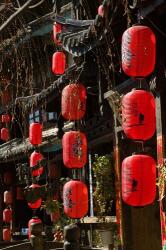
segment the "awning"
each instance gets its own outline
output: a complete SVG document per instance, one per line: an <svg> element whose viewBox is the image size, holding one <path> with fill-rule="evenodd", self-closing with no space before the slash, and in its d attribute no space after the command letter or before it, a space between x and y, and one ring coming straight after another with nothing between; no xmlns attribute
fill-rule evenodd
<svg viewBox="0 0 166 250"><path fill-rule="evenodd" d="M47 99L47 100L52 96L54 96L54 98L60 94L62 89L64 88L69 81L75 80L78 75L79 75L81 68L77 67L76 65L72 65L71 67L66 70L66 72L50 85L48 88L44 89L40 92L30 96L21 97L17 97L15 101L15 105L19 104L26 110L30 109L32 106L36 104L39 105L39 104L42 100Z"/></svg>
<svg viewBox="0 0 166 250"><path fill-rule="evenodd" d="M25 139L25 140L17 138L12 140L11 140L1 145L0 146L0 163L2 163L11 162L14 158L14 160L21 159L29 157L29 152L35 149L33 145L29 142L29 138ZM58 145L61 145L61 141L62 140L58 139L57 132L58 134L58 128L54 128L56 127L52 128L51 128L42 132L42 144L38 146L41 150L46 147L49 146L49 147L54 144ZM59 150L59 146L57 147Z"/></svg>
<svg viewBox="0 0 166 250"><path fill-rule="evenodd" d="M57 35L58 39L62 42L62 45L63 49L75 56L80 56L85 54L89 51L101 44L101 42L103 38L104 32L102 26L103 28L103 20L102 18L98 16L95 20L80 20L66 19L62 17L56 15L55 20L56 22L62 24L62 31L61 33Z"/></svg>

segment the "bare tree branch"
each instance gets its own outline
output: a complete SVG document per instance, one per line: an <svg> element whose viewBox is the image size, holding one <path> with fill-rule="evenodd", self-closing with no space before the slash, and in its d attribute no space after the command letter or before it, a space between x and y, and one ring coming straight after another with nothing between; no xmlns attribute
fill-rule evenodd
<svg viewBox="0 0 166 250"><path fill-rule="evenodd" d="M34 0L29 0L23 5L13 14L1 25L0 29L0 33L6 28L9 26L9 25L13 20L15 18L27 8Z"/></svg>

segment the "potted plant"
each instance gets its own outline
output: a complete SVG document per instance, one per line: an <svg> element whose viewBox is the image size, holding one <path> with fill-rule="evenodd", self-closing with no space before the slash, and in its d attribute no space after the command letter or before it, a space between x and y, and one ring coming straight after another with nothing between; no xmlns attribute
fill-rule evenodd
<svg viewBox="0 0 166 250"><path fill-rule="evenodd" d="M106 155L98 156L100 155L95 155L94 162L93 160L92 167L94 178L95 186L95 190L93 194L94 199L95 213L98 218L99 222L106 222L106 216L110 215L112 209L112 205L115 198L115 194L114 175L114 171L113 160L111 155ZM104 224L103 226L103 230L99 230L99 231L102 241L104 245L111 245L113 242L112 236L113 236L111 227L111 225L109 229L108 225L104 229Z"/></svg>
<svg viewBox="0 0 166 250"><path fill-rule="evenodd" d="M163 162L163 163L158 165L159 173L157 180L157 185L159 189L159 200L161 201L162 205L161 207L163 212L166 212L166 160L164 157Z"/></svg>
<svg viewBox="0 0 166 250"><path fill-rule="evenodd" d="M94 199L95 211L96 214L99 218L101 222L101 220L105 221L105 216L110 214L112 209L112 205L115 198L115 193L114 176L114 172L112 160L112 156L110 155L106 155L98 156L100 155L95 155L94 161L92 165L93 175L94 173L95 190L93 194Z"/></svg>

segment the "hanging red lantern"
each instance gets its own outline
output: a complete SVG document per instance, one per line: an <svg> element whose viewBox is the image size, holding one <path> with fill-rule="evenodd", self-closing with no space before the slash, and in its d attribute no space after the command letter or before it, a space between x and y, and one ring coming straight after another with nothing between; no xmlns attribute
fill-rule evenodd
<svg viewBox="0 0 166 250"><path fill-rule="evenodd" d="M10 223L12 220L12 209L8 208L7 208L3 210L3 221L7 223Z"/></svg>
<svg viewBox="0 0 166 250"><path fill-rule="evenodd" d="M28 225L28 237L30 240L31 232L31 227L34 225L38 224L42 224L41 218L40 220L38 217L33 217L33 218L29 220Z"/></svg>
<svg viewBox="0 0 166 250"><path fill-rule="evenodd" d="M4 123L9 123L11 119L9 114L3 114L1 118L1 121Z"/></svg>
<svg viewBox="0 0 166 250"><path fill-rule="evenodd" d="M11 239L11 235L12 233L10 228L4 228L3 231L3 240L6 241L10 241Z"/></svg>
<svg viewBox="0 0 166 250"><path fill-rule="evenodd" d="M84 133L77 131L68 131L70 132L66 132L63 136L62 142L63 154L63 161L65 166L69 168L83 168L87 161L87 141L86 136Z"/></svg>
<svg viewBox="0 0 166 250"><path fill-rule="evenodd" d="M28 206L32 209L37 209L41 206L42 200L40 197L39 199L38 199L34 202L28 202ZM41 186L37 184L33 184L29 187L31 188L35 190L35 189L40 187Z"/></svg>
<svg viewBox="0 0 166 250"><path fill-rule="evenodd" d="M24 200L24 192L23 188L18 186L16 189L16 199L19 200Z"/></svg>
<svg viewBox="0 0 166 250"><path fill-rule="evenodd" d="M53 26L53 39L54 41L57 45L61 45L61 41L57 38L57 34L61 33L62 31L62 25L56 22L55 22Z"/></svg>
<svg viewBox="0 0 166 250"><path fill-rule="evenodd" d="M134 140L146 140L150 138L154 135L156 127L155 105L155 100L151 93L144 90L139 89L137 90L133 90L125 95L122 100L122 127L127 137Z"/></svg>
<svg viewBox="0 0 166 250"><path fill-rule="evenodd" d="M52 72L57 75L61 75L64 74L66 65L66 57L64 53L62 52L56 52L53 54L52 61Z"/></svg>
<svg viewBox="0 0 166 250"><path fill-rule="evenodd" d="M156 40L155 36L153 32L149 27L145 26L137 25L138 26L133 26L127 29L124 33L122 37L122 67L125 74L132 77L145 77L152 73L154 69L156 57Z"/></svg>
<svg viewBox="0 0 166 250"><path fill-rule="evenodd" d="M156 164L153 158L147 155L143 155L139 154L140 155L133 155L128 157L123 160L122 165L122 197L124 201L128 204L132 206L144 206L150 204L155 200L156 190Z"/></svg>
<svg viewBox="0 0 166 250"><path fill-rule="evenodd" d="M7 185L11 185L13 181L13 173L10 171L6 171L5 173L4 171L3 177L4 183Z"/></svg>
<svg viewBox="0 0 166 250"><path fill-rule="evenodd" d="M8 204L12 204L12 192L10 191L5 191L4 194L4 203Z"/></svg>
<svg viewBox="0 0 166 250"><path fill-rule="evenodd" d="M78 180L71 180L64 185L63 190L63 200L64 210L65 214L71 218L81 218L85 216L87 214L88 210L88 190L86 185L82 182Z"/></svg>
<svg viewBox="0 0 166 250"><path fill-rule="evenodd" d="M9 132L8 128L2 128L1 131L1 140L6 141L8 141L10 138Z"/></svg>
<svg viewBox="0 0 166 250"><path fill-rule="evenodd" d="M98 15L102 17L104 16L104 6L102 5L101 4L98 8Z"/></svg>
<svg viewBox="0 0 166 250"><path fill-rule="evenodd" d="M42 154L36 151L35 151L31 154L30 159L30 167L32 167L36 166L39 162L40 161L44 158ZM43 172L43 166L42 166L37 169L32 171L32 176L40 176Z"/></svg>
<svg viewBox="0 0 166 250"><path fill-rule="evenodd" d="M82 119L85 114L86 108L86 89L84 86L84 85L78 83L78 84L73 83L68 85L63 89L62 94L61 106L62 114L63 117L68 120L77 120Z"/></svg>
<svg viewBox="0 0 166 250"><path fill-rule="evenodd" d="M29 129L29 140L32 145L38 145L42 143L42 124L35 122L36 123L31 123Z"/></svg>

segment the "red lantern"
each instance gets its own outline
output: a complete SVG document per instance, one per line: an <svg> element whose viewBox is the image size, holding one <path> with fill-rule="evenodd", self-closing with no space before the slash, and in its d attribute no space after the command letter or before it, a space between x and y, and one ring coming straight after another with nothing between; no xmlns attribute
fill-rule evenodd
<svg viewBox="0 0 166 250"><path fill-rule="evenodd" d="M7 228L3 229L3 240L6 241L10 241L11 239L11 229L10 228Z"/></svg>
<svg viewBox="0 0 166 250"><path fill-rule="evenodd" d="M156 39L154 34L150 28L146 26L136 25L138 26L133 26L126 30L124 33L122 37L122 66L123 70L128 76L135 77L145 77L152 73L154 69L156 56Z"/></svg>
<svg viewBox="0 0 166 250"><path fill-rule="evenodd" d="M102 17L104 16L104 9L103 5L100 5L98 8L98 15Z"/></svg>
<svg viewBox="0 0 166 250"><path fill-rule="evenodd" d="M32 209L37 209L41 206L42 200L40 197L39 199L32 203L30 202L28 202L28 206ZM30 188L35 189L41 186L37 184L32 184L30 187Z"/></svg>
<svg viewBox="0 0 166 250"><path fill-rule="evenodd" d="M87 158L87 141L86 136L84 133L77 131L68 131L70 132L66 132L63 136L62 142L63 154L63 161L65 166L69 168L81 168L86 164Z"/></svg>
<svg viewBox="0 0 166 250"><path fill-rule="evenodd" d="M30 124L29 133L29 140L32 145L38 145L42 143L42 124L38 123L32 123Z"/></svg>
<svg viewBox="0 0 166 250"><path fill-rule="evenodd" d="M31 154L30 159L30 167L33 167L37 165L39 161L43 159L43 155L40 153L36 151L35 151ZM32 171L32 176L38 176L42 174L43 172L43 166L42 166L37 169Z"/></svg>
<svg viewBox="0 0 166 250"><path fill-rule="evenodd" d="M8 172L4 172L3 179L5 184L7 185L11 185L13 180L13 175L11 171L6 171Z"/></svg>
<svg viewBox="0 0 166 250"><path fill-rule="evenodd" d="M58 39L57 38L57 34L61 33L62 31L62 25L58 23L55 22L53 26L53 38L54 42L58 45L61 45L61 41Z"/></svg>
<svg viewBox="0 0 166 250"><path fill-rule="evenodd" d="M62 52L56 52L53 54L52 61L52 72L57 75L61 75L64 74L66 65L66 57L64 53Z"/></svg>
<svg viewBox="0 0 166 250"><path fill-rule="evenodd" d="M3 114L1 118L1 121L4 123L9 123L11 119L10 120L10 115L8 114Z"/></svg>
<svg viewBox="0 0 166 250"><path fill-rule="evenodd" d="M19 200L24 200L24 192L22 187L17 187L16 190L16 199Z"/></svg>
<svg viewBox="0 0 166 250"><path fill-rule="evenodd" d="M3 221L7 223L10 223L12 220L12 210L8 208L7 208L3 210Z"/></svg>
<svg viewBox="0 0 166 250"><path fill-rule="evenodd" d="M12 195L11 191L5 191L4 194L4 203L8 204L12 204Z"/></svg>
<svg viewBox="0 0 166 250"><path fill-rule="evenodd" d="M124 201L128 204L132 206L144 206L150 204L154 201L156 193L156 164L153 158L149 156L140 154L138 155L133 155L124 159L122 163L122 197Z"/></svg>
<svg viewBox="0 0 166 250"><path fill-rule="evenodd" d="M85 115L86 107L86 88L81 84L77 84L73 83L73 84L68 85L63 89L62 94L61 106L62 114L63 117L68 120L77 120L81 119Z"/></svg>
<svg viewBox="0 0 166 250"><path fill-rule="evenodd" d="M139 90L134 90L128 93L123 97L122 102L122 127L127 137L134 140L146 140L152 137L155 131L156 126L155 107L155 100L151 93L141 89Z"/></svg>
<svg viewBox="0 0 166 250"><path fill-rule="evenodd" d="M28 225L28 238L30 238L31 234L31 230L30 229L31 225L36 224L42 224L41 218L40 220L38 217L33 217L33 218L29 220Z"/></svg>
<svg viewBox="0 0 166 250"><path fill-rule="evenodd" d="M9 132L8 128L2 128L1 131L1 139L4 141L8 141L10 138Z"/></svg>
<svg viewBox="0 0 166 250"><path fill-rule="evenodd" d="M83 182L76 180L71 180L64 185L63 190L63 198L64 210L65 214L69 216L71 218L81 218L85 216L87 214L88 210L88 191L87 187Z"/></svg>

